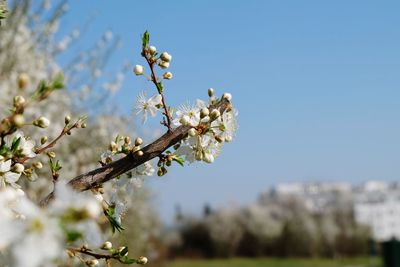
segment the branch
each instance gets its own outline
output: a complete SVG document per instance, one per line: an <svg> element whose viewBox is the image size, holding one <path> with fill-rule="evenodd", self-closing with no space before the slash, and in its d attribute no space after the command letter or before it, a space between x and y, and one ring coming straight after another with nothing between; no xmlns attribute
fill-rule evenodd
<svg viewBox="0 0 400 267"><path fill-rule="evenodd" d="M85 191L91 189L100 187L104 183L121 175L156 157L157 157L170 147L184 139L187 135L192 126L183 126L183 125L169 131L152 143L142 149L143 154L141 157L136 153L131 153L124 157L111 163L80 175L70 180L68 184L74 189L78 191ZM219 109L222 114L225 110L229 110L231 108L231 104L227 100L223 100L216 104L210 106L210 110L215 109ZM45 206L54 198L54 191L40 202L41 206Z"/></svg>

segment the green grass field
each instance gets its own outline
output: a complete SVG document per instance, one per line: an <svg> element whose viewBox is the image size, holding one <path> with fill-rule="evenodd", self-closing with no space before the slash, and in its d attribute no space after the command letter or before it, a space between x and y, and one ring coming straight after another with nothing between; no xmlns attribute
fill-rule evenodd
<svg viewBox="0 0 400 267"><path fill-rule="evenodd" d="M185 259L177 260L168 265L168 267L382 267L381 260L378 258L356 258L335 260L329 259L281 259L263 258L261 259L246 259L202 260L189 260Z"/></svg>

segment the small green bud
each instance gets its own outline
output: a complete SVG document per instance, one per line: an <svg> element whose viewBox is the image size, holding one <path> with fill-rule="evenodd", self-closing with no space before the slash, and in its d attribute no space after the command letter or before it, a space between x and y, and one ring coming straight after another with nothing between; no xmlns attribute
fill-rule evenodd
<svg viewBox="0 0 400 267"><path fill-rule="evenodd" d="M214 89L213 88L209 88L208 91L208 96L211 97L214 95Z"/></svg>
<svg viewBox="0 0 400 267"><path fill-rule="evenodd" d="M112 243L108 241L107 241L103 243L101 247L101 249L105 250L109 250L112 249Z"/></svg>
<svg viewBox="0 0 400 267"><path fill-rule="evenodd" d="M124 139L124 140L125 145L130 145L131 143L131 138L128 136L127 135Z"/></svg>
<svg viewBox="0 0 400 267"><path fill-rule="evenodd" d="M27 85L29 82L29 76L25 73L21 73L18 77L18 79L17 77L18 86L20 89L24 89Z"/></svg>
<svg viewBox="0 0 400 267"><path fill-rule="evenodd" d="M35 162L34 164L33 162L33 167L37 169L41 169L43 166L44 165L40 162Z"/></svg>
<svg viewBox="0 0 400 267"><path fill-rule="evenodd" d="M208 108L205 107L201 109L200 113L200 117L203 118L209 115L209 113L210 113Z"/></svg>
<svg viewBox="0 0 400 267"><path fill-rule="evenodd" d="M45 117L42 116L40 117L32 123L34 124L32 125L42 128L46 128L50 125L50 121Z"/></svg>
<svg viewBox="0 0 400 267"><path fill-rule="evenodd" d="M154 46L149 46L148 50L151 55L155 55L157 51L156 47Z"/></svg>
<svg viewBox="0 0 400 267"><path fill-rule="evenodd" d="M148 259L146 257L142 256L140 257L136 260L137 265L138 264L141 265L145 265L148 261Z"/></svg>
<svg viewBox="0 0 400 267"><path fill-rule="evenodd" d="M118 248L118 252L120 253L126 248L123 246ZM125 254L120 256L127 256L128 255L128 251L124 253Z"/></svg>
<svg viewBox="0 0 400 267"><path fill-rule="evenodd" d="M64 119L65 125L69 124L70 120L71 122L71 118L68 114L66 117L65 115L65 121Z"/></svg>
<svg viewBox="0 0 400 267"><path fill-rule="evenodd" d="M47 136L42 136L40 141L42 145L47 142L48 138Z"/></svg>
<svg viewBox="0 0 400 267"><path fill-rule="evenodd" d="M25 168L24 165L20 164L21 163L16 163L12 168L13 171L17 173L21 173L23 172Z"/></svg>
<svg viewBox="0 0 400 267"><path fill-rule="evenodd" d="M169 67L170 63L165 61L161 61L157 64L163 69L165 69Z"/></svg>
<svg viewBox="0 0 400 267"><path fill-rule="evenodd" d="M23 106L26 102L25 98L22 96L18 95L14 97L13 102L14 103L14 107L18 107Z"/></svg>
<svg viewBox="0 0 400 267"><path fill-rule="evenodd" d="M18 128L20 128L25 125L25 120L23 116L24 115L18 114L17 114L12 117L12 123Z"/></svg>
<svg viewBox="0 0 400 267"><path fill-rule="evenodd" d="M219 110L217 109L213 109L210 114L211 121L212 120L218 119L217 118L221 115Z"/></svg>
<svg viewBox="0 0 400 267"><path fill-rule="evenodd" d="M229 93L224 93L222 97L224 99L230 102L232 98L232 95Z"/></svg>
<svg viewBox="0 0 400 267"><path fill-rule="evenodd" d="M144 73L144 67L141 65L135 65L133 69L133 71L137 76L145 74Z"/></svg>
<svg viewBox="0 0 400 267"><path fill-rule="evenodd" d="M166 72L163 74L163 78L168 80L172 79L173 75L171 72Z"/></svg>
<svg viewBox="0 0 400 267"><path fill-rule="evenodd" d="M168 63L169 62L172 60L172 56L168 53L167 52L163 52L160 56L160 59L163 61Z"/></svg>
<svg viewBox="0 0 400 267"><path fill-rule="evenodd" d="M135 146L139 146L143 144L143 140L139 137L135 139Z"/></svg>

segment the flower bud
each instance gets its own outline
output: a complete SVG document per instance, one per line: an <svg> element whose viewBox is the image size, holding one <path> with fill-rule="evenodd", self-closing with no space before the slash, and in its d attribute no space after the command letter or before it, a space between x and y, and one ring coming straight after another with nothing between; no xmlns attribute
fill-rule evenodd
<svg viewBox="0 0 400 267"><path fill-rule="evenodd" d="M40 162L35 162L34 164L33 162L33 167L37 169L41 169L43 166L44 165Z"/></svg>
<svg viewBox="0 0 400 267"><path fill-rule="evenodd" d="M42 145L43 144L46 143L48 139L48 137L46 136L42 136L40 141Z"/></svg>
<svg viewBox="0 0 400 267"><path fill-rule="evenodd" d="M193 137L196 136L197 132L196 129L192 128L188 131L189 136Z"/></svg>
<svg viewBox="0 0 400 267"><path fill-rule="evenodd" d="M222 97L224 99L228 101L231 101L232 97L233 96L229 93L224 93Z"/></svg>
<svg viewBox="0 0 400 267"><path fill-rule="evenodd" d="M232 141L232 137L230 136L226 136L225 138L225 142L231 142Z"/></svg>
<svg viewBox="0 0 400 267"><path fill-rule="evenodd" d="M225 140L226 139L222 136L215 136L215 140L220 143L223 143Z"/></svg>
<svg viewBox="0 0 400 267"><path fill-rule="evenodd" d="M214 94L214 89L213 88L209 88L208 91L209 98L210 96L211 98Z"/></svg>
<svg viewBox="0 0 400 267"><path fill-rule="evenodd" d="M209 113L210 113L208 108L205 107L201 109L200 113L200 117L203 118L209 115Z"/></svg>
<svg viewBox="0 0 400 267"><path fill-rule="evenodd" d="M18 78L17 83L18 81L18 86L20 89L24 89L27 85L29 81L29 76L25 73L23 73L19 75Z"/></svg>
<svg viewBox="0 0 400 267"><path fill-rule="evenodd" d="M138 258L136 262L137 264L141 265L145 265L148 261L147 257L142 256Z"/></svg>
<svg viewBox="0 0 400 267"><path fill-rule="evenodd" d="M112 243L108 241L107 241L103 243L101 247L101 249L105 250L109 250L112 249Z"/></svg>
<svg viewBox="0 0 400 267"><path fill-rule="evenodd" d="M186 115L182 116L182 118L180 119L180 123L183 125L188 125L189 123L190 118Z"/></svg>
<svg viewBox="0 0 400 267"><path fill-rule="evenodd" d="M12 116L12 123L18 128L23 127L25 123L25 119L24 119L23 115L19 114Z"/></svg>
<svg viewBox="0 0 400 267"><path fill-rule="evenodd" d="M65 115L65 120L64 121L66 125L69 124L70 120L71 122L71 118L68 114L66 117Z"/></svg>
<svg viewBox="0 0 400 267"><path fill-rule="evenodd" d="M24 170L25 169L24 165L20 164L21 163L17 163L13 166L12 170L17 173L22 173Z"/></svg>
<svg viewBox="0 0 400 267"><path fill-rule="evenodd" d="M86 128L87 126L87 124L85 122L81 124L81 128Z"/></svg>
<svg viewBox="0 0 400 267"><path fill-rule="evenodd" d="M33 122L33 125L41 128L46 128L50 125L50 121L45 117L44 118L43 116L39 118Z"/></svg>
<svg viewBox="0 0 400 267"><path fill-rule="evenodd" d="M52 151L48 152L47 151L47 155L51 158L55 158L56 157L56 153Z"/></svg>
<svg viewBox="0 0 400 267"><path fill-rule="evenodd" d="M221 115L219 110L217 109L213 109L210 114L210 118L213 120L217 119Z"/></svg>
<svg viewBox="0 0 400 267"><path fill-rule="evenodd" d="M26 102L25 98L22 96L18 95L14 97L13 102L14 103L14 107L18 107L23 106Z"/></svg>
<svg viewBox="0 0 400 267"><path fill-rule="evenodd" d="M148 49L150 54L153 55L157 52L157 50L155 46L149 46L149 48Z"/></svg>
<svg viewBox="0 0 400 267"><path fill-rule="evenodd" d="M116 143L113 141L111 143L110 141L109 150L112 151L117 151L118 147Z"/></svg>
<svg viewBox="0 0 400 267"><path fill-rule="evenodd" d="M143 144L143 140L139 137L135 139L135 146L139 146Z"/></svg>
<svg viewBox="0 0 400 267"><path fill-rule="evenodd" d="M172 56L168 53L167 52L163 52L160 56L161 60L166 62L170 62L172 60Z"/></svg>
<svg viewBox="0 0 400 267"><path fill-rule="evenodd" d="M203 157L203 161L207 163L213 163L214 161L214 156L212 154L208 153L204 153Z"/></svg>
<svg viewBox="0 0 400 267"><path fill-rule="evenodd" d="M118 248L118 252L120 253L124 250L125 250L126 247L123 246ZM127 251L122 255L120 256L127 256L128 255L128 251Z"/></svg>
<svg viewBox="0 0 400 267"><path fill-rule="evenodd" d="M157 64L162 68L164 69L167 68L168 68L170 63L165 61L161 61Z"/></svg>
<svg viewBox="0 0 400 267"><path fill-rule="evenodd" d="M128 136L127 135L124 139L124 144L126 145L130 145L131 143L131 138Z"/></svg>
<svg viewBox="0 0 400 267"><path fill-rule="evenodd" d="M168 80L172 79L173 75L171 72L166 72L163 74L163 78Z"/></svg>
<svg viewBox="0 0 400 267"><path fill-rule="evenodd" d="M138 156L140 157L144 155L143 151L139 150L137 153Z"/></svg>
<svg viewBox="0 0 400 267"><path fill-rule="evenodd" d="M85 263L86 265L90 267L94 267L99 265L99 261L97 259L93 259L91 260L87 260Z"/></svg>
<svg viewBox="0 0 400 267"><path fill-rule="evenodd" d="M133 72L137 75L143 75L144 71L144 67L141 65L135 65L133 69Z"/></svg>

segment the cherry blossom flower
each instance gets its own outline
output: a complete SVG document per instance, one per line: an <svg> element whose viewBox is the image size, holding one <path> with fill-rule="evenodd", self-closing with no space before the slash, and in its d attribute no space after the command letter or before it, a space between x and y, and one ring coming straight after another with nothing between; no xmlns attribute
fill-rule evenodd
<svg viewBox="0 0 400 267"><path fill-rule="evenodd" d="M19 188L19 185L16 184L21 174L19 173L15 173L11 171L11 160L4 161L4 159L3 159L1 160L0 161L0 188L2 188L6 187L6 183L10 184L11 186L15 188Z"/></svg>
<svg viewBox="0 0 400 267"><path fill-rule="evenodd" d="M142 123L146 123L147 119L149 113L152 117L155 117L157 112L159 109L157 106L161 104L162 98L161 94L157 94L147 99L146 98L145 92L141 92L139 95L135 105L136 115L142 114Z"/></svg>

